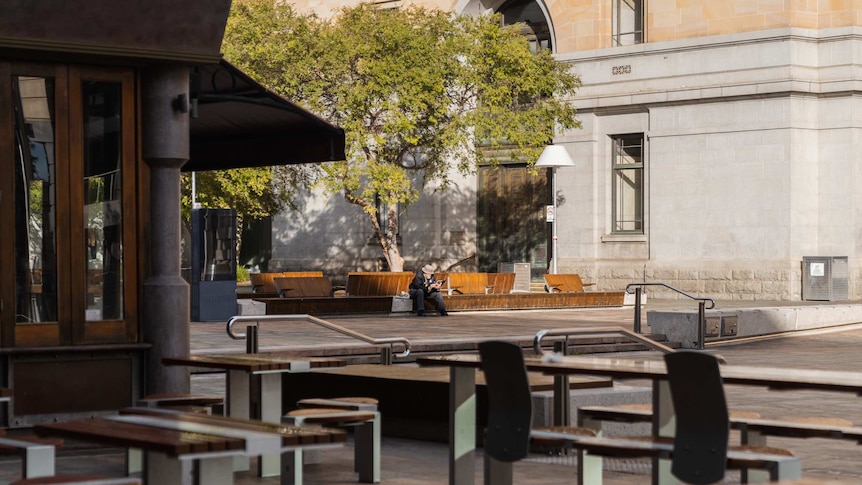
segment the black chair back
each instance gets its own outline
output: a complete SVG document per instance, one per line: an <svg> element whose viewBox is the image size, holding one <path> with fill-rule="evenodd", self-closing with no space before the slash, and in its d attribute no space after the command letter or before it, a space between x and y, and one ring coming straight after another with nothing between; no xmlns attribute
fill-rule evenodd
<svg viewBox="0 0 862 485"><path fill-rule="evenodd" d="M485 452L498 461L510 463L526 457L529 450L530 431L532 419L532 404L531 393L522 351L519 346L508 342L496 341L489 341L478 344L484 374L488 399L488 417L485 438Z"/></svg>
<svg viewBox="0 0 862 485"><path fill-rule="evenodd" d="M729 435L729 417L718 360L710 354L694 351L678 351L664 356L667 367L669 383L676 420L676 430L671 471L674 476L684 482L694 484L706 484L721 481L725 475Z"/></svg>

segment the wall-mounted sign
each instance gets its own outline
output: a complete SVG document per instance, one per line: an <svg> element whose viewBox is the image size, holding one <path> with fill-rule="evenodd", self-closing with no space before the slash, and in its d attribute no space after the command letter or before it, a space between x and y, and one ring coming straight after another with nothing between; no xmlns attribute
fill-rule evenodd
<svg viewBox="0 0 862 485"><path fill-rule="evenodd" d="M810 273L810 276L819 276L821 277L825 275L825 263L820 263L812 262L809 269Z"/></svg>

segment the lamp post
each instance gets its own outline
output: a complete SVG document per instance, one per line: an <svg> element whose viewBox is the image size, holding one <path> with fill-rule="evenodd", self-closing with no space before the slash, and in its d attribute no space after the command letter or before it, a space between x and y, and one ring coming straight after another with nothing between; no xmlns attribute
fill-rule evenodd
<svg viewBox="0 0 862 485"><path fill-rule="evenodd" d="M534 166L539 167L548 167L552 168L552 204L553 216L551 220L552 224L552 274L557 274L557 219L556 202L557 198L556 191L556 172L558 167L575 167L574 163L564 147L560 145L547 145Z"/></svg>

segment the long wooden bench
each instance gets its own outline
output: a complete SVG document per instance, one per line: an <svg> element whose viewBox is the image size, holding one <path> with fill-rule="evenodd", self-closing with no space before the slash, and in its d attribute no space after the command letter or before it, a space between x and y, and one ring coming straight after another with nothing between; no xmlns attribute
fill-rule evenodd
<svg viewBox="0 0 862 485"><path fill-rule="evenodd" d="M820 438L845 439L862 443L862 427L857 427L847 420L824 418L813 418L765 419L754 413L743 413L731 411L729 417L731 429L740 430L740 443L744 445L766 446L766 436L775 436L801 438ZM599 431L601 421L625 422L629 423L640 422L647 423L652 421L652 410L650 405L624 405L620 406L583 406L578 409L578 425Z"/></svg>
<svg viewBox="0 0 862 485"><path fill-rule="evenodd" d="M408 291L409 285L415 275L411 272L350 272L347 279L346 292L348 296L395 296Z"/></svg>
<svg viewBox="0 0 862 485"><path fill-rule="evenodd" d="M585 292L584 286L592 286L596 283L584 283L578 274L545 274L544 277L549 292L552 293L559 292L563 293L578 292Z"/></svg>
<svg viewBox="0 0 862 485"><path fill-rule="evenodd" d="M142 481L140 479L129 477L107 477L92 475L65 475L16 480L9 485L141 485Z"/></svg>
<svg viewBox="0 0 862 485"><path fill-rule="evenodd" d="M442 289L446 295L475 295L498 294L507 294L511 293L514 283L515 273L480 273L458 272L434 274L438 280L445 279L446 281Z"/></svg>
<svg viewBox="0 0 862 485"><path fill-rule="evenodd" d="M564 440L573 448L587 452L579 461L578 484L602 484L602 457L614 457L623 458L644 457L673 459L673 439L639 439L609 438L582 436L544 431L532 431L530 436L546 440ZM769 475L769 480L774 482L800 478L802 473L801 460L797 457L781 453L774 449L764 449L760 451L753 449L742 450L731 447L727 453L727 468L744 470L753 469L766 471Z"/></svg>
<svg viewBox="0 0 862 485"><path fill-rule="evenodd" d="M279 297L285 298L331 297L334 293L334 289L328 277L320 276L292 276L290 277L278 277L274 278L274 284Z"/></svg>
<svg viewBox="0 0 862 485"><path fill-rule="evenodd" d="M250 273L249 276L253 294L259 295L276 296L278 292L275 285L274 279L281 277L323 277L322 271L297 271L293 272L279 272L257 273Z"/></svg>

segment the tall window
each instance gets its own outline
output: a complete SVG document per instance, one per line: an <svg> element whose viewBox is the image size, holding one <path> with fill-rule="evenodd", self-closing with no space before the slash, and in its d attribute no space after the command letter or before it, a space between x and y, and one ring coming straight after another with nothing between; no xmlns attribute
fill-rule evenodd
<svg viewBox="0 0 862 485"><path fill-rule="evenodd" d="M644 31L644 0L614 0L613 7L613 46L622 46L638 44L644 42L643 29Z"/></svg>
<svg viewBox="0 0 862 485"><path fill-rule="evenodd" d="M613 210L612 232L622 234L643 234L644 179L643 148L643 133L616 136L612 138L613 147L612 168L613 186L612 190Z"/></svg>

